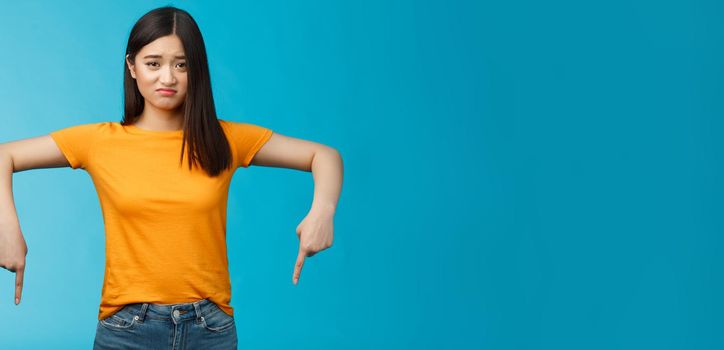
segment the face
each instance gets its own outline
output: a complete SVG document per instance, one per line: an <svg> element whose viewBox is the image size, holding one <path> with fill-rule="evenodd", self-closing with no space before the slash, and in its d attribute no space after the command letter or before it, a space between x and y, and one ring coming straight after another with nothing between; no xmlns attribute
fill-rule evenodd
<svg viewBox="0 0 724 350"><path fill-rule="evenodd" d="M183 45L179 37L173 34L168 36L161 37L143 47L137 54L135 58L135 64L131 63L127 54L126 61L132 77L136 80L139 91L144 98L146 105L150 104L159 109L168 110L175 110L183 105L187 91L187 69ZM176 90L176 93L166 93L158 89Z"/></svg>

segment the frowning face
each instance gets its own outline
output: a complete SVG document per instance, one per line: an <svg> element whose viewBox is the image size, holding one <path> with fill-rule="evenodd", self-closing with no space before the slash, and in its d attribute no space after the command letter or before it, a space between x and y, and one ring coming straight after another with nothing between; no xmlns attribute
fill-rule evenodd
<svg viewBox="0 0 724 350"><path fill-rule="evenodd" d="M187 68L183 44L177 35L173 34L164 37L160 37L145 46L136 54L134 63L130 61L130 57L126 55L126 61L132 77L136 80L138 88L145 101L145 105L151 104L153 107L164 110L175 110L183 106L187 92Z"/></svg>

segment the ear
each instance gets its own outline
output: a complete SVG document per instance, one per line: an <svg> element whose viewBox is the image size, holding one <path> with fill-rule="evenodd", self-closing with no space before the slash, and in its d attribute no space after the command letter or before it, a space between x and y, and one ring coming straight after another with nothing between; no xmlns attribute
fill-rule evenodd
<svg viewBox="0 0 724 350"><path fill-rule="evenodd" d="M135 70L135 65L130 62L130 58L128 54L126 56L126 63L133 79L136 79Z"/></svg>

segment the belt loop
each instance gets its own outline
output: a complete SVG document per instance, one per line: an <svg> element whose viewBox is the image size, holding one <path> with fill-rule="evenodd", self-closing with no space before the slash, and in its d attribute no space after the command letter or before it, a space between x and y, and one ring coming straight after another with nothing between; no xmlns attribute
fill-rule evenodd
<svg viewBox="0 0 724 350"><path fill-rule="evenodd" d="M194 309L196 314L196 320L199 324L200 323L203 316L201 312L201 309L199 305L199 301L195 301L197 302L193 302Z"/></svg>
<svg viewBox="0 0 724 350"><path fill-rule="evenodd" d="M149 305L148 303L143 303L140 310L139 315L138 314L140 322L143 322L145 317L145 315Z"/></svg>

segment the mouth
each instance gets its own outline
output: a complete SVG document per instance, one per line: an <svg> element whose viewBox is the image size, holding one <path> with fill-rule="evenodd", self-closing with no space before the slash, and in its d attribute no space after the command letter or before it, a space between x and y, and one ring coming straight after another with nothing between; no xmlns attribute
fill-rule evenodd
<svg viewBox="0 0 724 350"><path fill-rule="evenodd" d="M163 95L172 95L176 93L178 91L171 89L157 89L156 91Z"/></svg>

